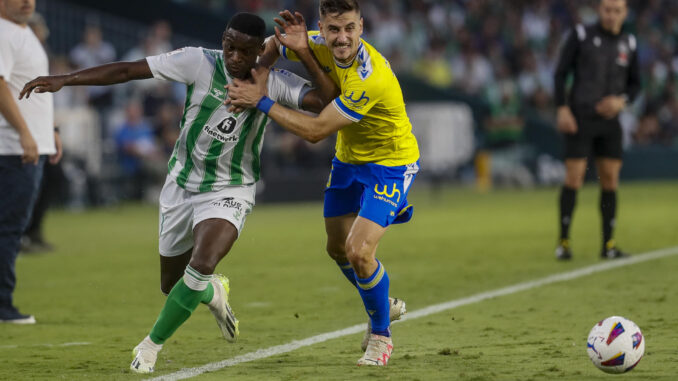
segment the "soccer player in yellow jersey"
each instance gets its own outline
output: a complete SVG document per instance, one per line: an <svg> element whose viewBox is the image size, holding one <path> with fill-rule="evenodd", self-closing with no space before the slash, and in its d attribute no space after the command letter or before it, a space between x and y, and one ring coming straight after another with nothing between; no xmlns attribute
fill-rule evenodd
<svg viewBox="0 0 678 381"><path fill-rule="evenodd" d="M300 60L312 75L314 84L329 104L316 116L307 115L282 106L266 96L265 80L268 70L253 71L253 81L238 81L228 86L230 99L225 102L233 107L256 107L267 114L284 128L311 142L317 142L338 131L335 157L325 193L324 213L327 236L327 251L358 290L370 319L370 328L363 345L364 354L357 365L386 365L393 349L389 321L399 318L406 311L402 300L389 299L389 280L385 267L375 258L377 245L389 225L408 221L412 215L412 208L407 201L407 194L418 171L419 150L406 111L400 86L386 59L370 45L361 39L363 24L358 3L354 0L320 0L319 32L307 32L303 18L300 13L280 12L282 19L275 19L286 34L276 28L276 37L269 39L267 53L277 51L285 58ZM265 67L275 61L265 54L261 62Z"/></svg>

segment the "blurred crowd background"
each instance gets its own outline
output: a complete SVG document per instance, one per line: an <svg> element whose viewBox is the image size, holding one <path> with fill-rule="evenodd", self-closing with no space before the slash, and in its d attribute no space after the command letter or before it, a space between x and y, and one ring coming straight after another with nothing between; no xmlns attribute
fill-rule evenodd
<svg viewBox="0 0 678 381"><path fill-rule="evenodd" d="M562 175L560 138L555 129L555 112L553 104L553 72L561 41L575 23L595 23L597 0L412 0L377 0L361 2L365 26L364 39L376 47L391 63L401 82L408 104L420 102L449 102L468 106L472 112L473 146L463 161L427 175L425 161L421 178L438 182L473 183L484 177L496 185L527 186L557 183ZM173 148L184 103L185 85L150 80L109 87L67 87L55 95L57 125L61 126L65 155L61 169L51 182L59 200L72 208L114 203L128 199L155 200L166 172L166 161ZM309 28L317 29L317 0L281 1L249 0L153 0L143 3L129 1L37 0L38 15L31 24L50 54L53 75L119 60L136 60L188 45L220 49L221 32L230 16L239 10L261 14L271 27L279 9L297 10L304 14ZM637 36L644 85L642 95L622 115L628 171L622 177L678 177L674 168L678 154L678 90L675 83L678 70L678 2L661 0L629 0L630 14L626 27ZM267 131L262 159L264 200L319 198L334 150L332 139L312 146L274 126ZM653 167L655 171L632 170L636 168ZM292 67L302 75L304 69Z"/></svg>

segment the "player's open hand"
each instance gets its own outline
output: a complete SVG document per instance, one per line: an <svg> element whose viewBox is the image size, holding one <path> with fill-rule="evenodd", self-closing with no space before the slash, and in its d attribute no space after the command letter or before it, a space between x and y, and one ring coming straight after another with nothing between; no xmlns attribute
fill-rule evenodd
<svg viewBox="0 0 678 381"><path fill-rule="evenodd" d="M266 85L268 76L270 70L263 68L257 68L255 69L251 69L251 79L247 80L233 79L232 83L226 86L228 93L228 98L224 103L235 107L250 108L254 108L256 106L263 96L267 95L267 89Z"/></svg>
<svg viewBox="0 0 678 381"><path fill-rule="evenodd" d="M568 106L560 106L557 111L557 129L561 132L567 134L574 134L577 132L578 128L576 120L572 112Z"/></svg>
<svg viewBox="0 0 678 381"><path fill-rule="evenodd" d="M242 113L247 107L239 106L234 105L231 101L230 93L229 89L233 89L229 85L225 85L224 87L229 95L229 98L223 103L230 106L228 111L234 114ZM258 64L254 68L251 73L251 81L254 81L254 77L264 77L263 82L266 83L267 76L270 69Z"/></svg>
<svg viewBox="0 0 678 381"><path fill-rule="evenodd" d="M24 95L29 99L31 92L39 93L50 92L55 92L61 89L64 85L66 81L66 76L60 75L55 76L44 76L38 77L27 83L21 91L19 95L19 99L23 99Z"/></svg>
<svg viewBox="0 0 678 381"><path fill-rule="evenodd" d="M626 105L626 98L619 96L611 95L605 97L598 102L595 107L597 113L607 119L611 119L617 116L623 109Z"/></svg>
<svg viewBox="0 0 678 381"><path fill-rule="evenodd" d="M308 41L308 37L306 23L302 14L298 12L292 14L288 9L279 13L281 18L275 18L274 21L282 28L282 32L276 25L275 30L275 34L278 41L283 45L289 49L296 52L309 48Z"/></svg>

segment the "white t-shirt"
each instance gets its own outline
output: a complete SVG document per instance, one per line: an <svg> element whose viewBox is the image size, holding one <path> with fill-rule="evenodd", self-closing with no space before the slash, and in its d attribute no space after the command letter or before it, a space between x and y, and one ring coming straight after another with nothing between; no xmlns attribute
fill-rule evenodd
<svg viewBox="0 0 678 381"><path fill-rule="evenodd" d="M248 109L238 114L231 114L223 103L227 96L225 85L231 83L232 79L225 67L222 51L191 47L186 47L164 54L146 58L154 78L186 83L187 92L184 110L180 125L180 134L169 162L169 176L175 179L178 185L191 192L205 192L218 190L227 186L253 184L260 178L260 154L263 143L264 130L269 121L267 115L255 109ZM294 108L300 108L302 98L310 88L309 82L287 71L274 69L269 75L267 83L269 97L282 104Z"/></svg>
<svg viewBox="0 0 678 381"><path fill-rule="evenodd" d="M52 154L56 152L54 138L53 96L51 93L31 94L30 98L19 100L18 95L25 84L36 77L48 75L48 58L39 40L28 26L23 27L0 17L0 75L7 84L14 99L37 145L39 154ZM0 155L23 155L18 133L14 127L10 126L0 113Z"/></svg>

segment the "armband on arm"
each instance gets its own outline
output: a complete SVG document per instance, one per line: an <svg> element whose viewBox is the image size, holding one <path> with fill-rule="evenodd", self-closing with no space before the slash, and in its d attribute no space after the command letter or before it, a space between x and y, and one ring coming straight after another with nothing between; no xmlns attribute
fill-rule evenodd
<svg viewBox="0 0 678 381"><path fill-rule="evenodd" d="M262 96L262 97L259 101L256 106L257 109L267 114L275 103L275 101L274 101L267 96Z"/></svg>

